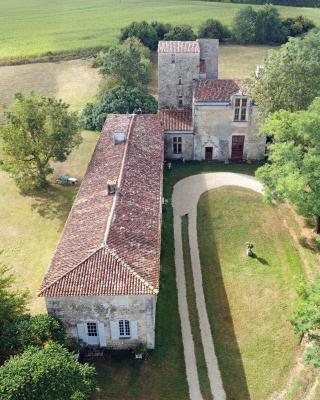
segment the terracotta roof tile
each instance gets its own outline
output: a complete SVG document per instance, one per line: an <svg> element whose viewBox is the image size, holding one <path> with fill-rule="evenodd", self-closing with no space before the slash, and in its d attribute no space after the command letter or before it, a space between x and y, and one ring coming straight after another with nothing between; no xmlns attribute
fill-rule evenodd
<svg viewBox="0 0 320 400"><path fill-rule="evenodd" d="M101 295L157 293L159 286L161 197L163 152L163 134L158 115L138 115L134 117L127 115L109 115L88 167L87 172L69 216L57 248L41 287L40 295L47 296ZM107 183L114 180L121 186L115 195L107 195ZM113 136L114 132L125 132L128 140L121 144L115 144Z"/></svg>
<svg viewBox="0 0 320 400"><path fill-rule="evenodd" d="M192 120L192 109L183 109L179 110L175 109L163 109L159 111L160 119L165 131L193 131Z"/></svg>
<svg viewBox="0 0 320 400"><path fill-rule="evenodd" d="M245 88L244 84L240 81L236 80L225 80L218 79L214 80L200 80L196 81L194 93L194 98L195 102L228 102L231 100L231 96L235 94L241 93L241 91L245 92Z"/></svg>
<svg viewBox="0 0 320 400"><path fill-rule="evenodd" d="M198 41L159 41L158 48L158 53L200 53L200 47Z"/></svg>

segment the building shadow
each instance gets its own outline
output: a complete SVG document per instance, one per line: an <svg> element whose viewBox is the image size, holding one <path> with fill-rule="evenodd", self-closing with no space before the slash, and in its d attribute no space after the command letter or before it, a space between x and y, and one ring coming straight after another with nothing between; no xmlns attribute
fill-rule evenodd
<svg viewBox="0 0 320 400"><path fill-rule="evenodd" d="M204 237L198 234L199 243L205 243L202 255L199 247L201 265L203 277L203 285L205 296L208 315L216 353L226 395L227 400L251 400L241 353L236 335L230 306L223 279L222 270L220 262L214 234L214 226L212 226L212 216L206 219L207 228L203 232ZM256 257L258 261L265 265L268 264L266 260ZM209 203L206 207L206 210L210 210ZM199 212L198 217L197 224L199 224Z"/></svg>

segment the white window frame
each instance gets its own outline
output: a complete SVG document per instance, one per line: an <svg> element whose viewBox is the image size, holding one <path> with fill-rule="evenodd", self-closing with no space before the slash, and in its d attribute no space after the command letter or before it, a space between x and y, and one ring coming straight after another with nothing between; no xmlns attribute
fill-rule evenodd
<svg viewBox="0 0 320 400"><path fill-rule="evenodd" d="M122 319L123 320L119 320L118 324L119 330L119 339L130 339L131 337L131 329L130 322L131 321Z"/></svg>
<svg viewBox="0 0 320 400"><path fill-rule="evenodd" d="M179 137L173 137L173 154L177 154L176 155L182 154L182 137L180 136L181 137L177 136Z"/></svg>
<svg viewBox="0 0 320 400"><path fill-rule="evenodd" d="M234 116L233 118L234 122L246 122L248 119L248 99L247 97L243 97L237 96L234 100ZM239 105L237 105L237 102L239 102ZM245 102L245 105L242 104ZM245 114L245 115L243 114L244 112Z"/></svg>

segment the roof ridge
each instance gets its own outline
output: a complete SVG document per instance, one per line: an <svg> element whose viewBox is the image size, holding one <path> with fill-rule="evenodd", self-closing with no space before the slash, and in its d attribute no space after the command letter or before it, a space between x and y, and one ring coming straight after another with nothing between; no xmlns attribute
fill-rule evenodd
<svg viewBox="0 0 320 400"><path fill-rule="evenodd" d="M118 188L120 188L122 182L123 174L125 163L127 156L130 136L133 128L133 124L135 119L135 114L133 113L131 117L130 123L127 129L127 135L124 152L123 154L119 175L117 181L117 189L113 200L111 209L108 218L105 232L103 240L103 245L106 245L109 234L114 213L116 207L117 199L119 195Z"/></svg>
<svg viewBox="0 0 320 400"><path fill-rule="evenodd" d="M121 258L114 250L110 249L107 245L103 245L83 260L70 270L66 272L58 278L57 278L52 282L43 288L39 291L38 296L39 296L45 291L62 279L78 268L85 262L99 252L104 250L108 252L122 267L126 268L129 273L136 279L137 279L155 294L157 294L160 290L156 289L142 277Z"/></svg>

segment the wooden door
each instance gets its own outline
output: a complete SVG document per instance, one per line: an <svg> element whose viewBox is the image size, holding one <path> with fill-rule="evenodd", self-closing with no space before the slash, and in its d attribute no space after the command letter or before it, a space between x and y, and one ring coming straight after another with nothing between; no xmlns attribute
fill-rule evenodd
<svg viewBox="0 0 320 400"><path fill-rule="evenodd" d="M207 161L211 161L213 156L213 147L205 147L205 160Z"/></svg>
<svg viewBox="0 0 320 400"><path fill-rule="evenodd" d="M235 161L242 161L243 159L244 140L245 136L241 135L234 135L232 138L232 148L231 159Z"/></svg>

